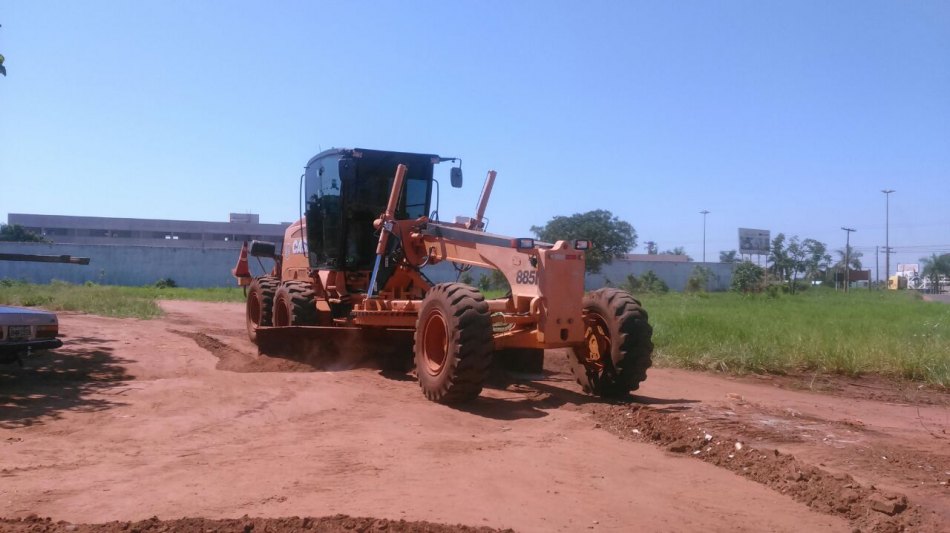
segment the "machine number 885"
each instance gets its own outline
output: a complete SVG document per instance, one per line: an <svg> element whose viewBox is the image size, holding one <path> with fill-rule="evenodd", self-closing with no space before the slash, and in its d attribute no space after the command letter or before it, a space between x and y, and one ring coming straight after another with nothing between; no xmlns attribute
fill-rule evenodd
<svg viewBox="0 0 950 533"><path fill-rule="evenodd" d="M516 283L520 284L535 285L538 283L537 275L537 271L531 270L526 270L522 271L518 271L516 274Z"/></svg>

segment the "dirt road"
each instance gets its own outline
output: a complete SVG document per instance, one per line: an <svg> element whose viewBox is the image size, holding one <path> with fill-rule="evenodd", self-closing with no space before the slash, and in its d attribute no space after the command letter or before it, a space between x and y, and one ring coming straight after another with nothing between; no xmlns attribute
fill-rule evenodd
<svg viewBox="0 0 950 533"><path fill-rule="evenodd" d="M499 383L463 409L427 402L412 377L363 368L325 373L293 361L258 356L243 333L243 305L163 301L166 318L149 321L62 314L65 348L29 361L26 368L0 367L0 517L18 518L33 514L79 523L187 517L222 518L351 515L533 531L815 531L888 530L902 526L931 531L950 521L950 397L945 393L879 381L840 381L816 376L805 379L737 379L666 369L652 369L634 404L603 404L581 394L561 363L563 354L548 352L545 376Z"/></svg>

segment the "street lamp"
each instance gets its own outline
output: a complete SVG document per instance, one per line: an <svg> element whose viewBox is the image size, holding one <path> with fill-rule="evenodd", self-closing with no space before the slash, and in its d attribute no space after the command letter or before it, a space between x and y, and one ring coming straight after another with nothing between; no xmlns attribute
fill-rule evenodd
<svg viewBox="0 0 950 533"><path fill-rule="evenodd" d="M895 190L889 189L884 189L880 191L885 194L886 198L886 235L885 252L886 256L885 263L886 274L885 279L885 286L889 286L890 269L889 262L890 257L889 236L889 197L891 193L895 192Z"/></svg>
<svg viewBox="0 0 950 533"><path fill-rule="evenodd" d="M853 228L841 227L841 229L847 232L846 242L845 257L845 292L849 292L850 272L850 233L857 230Z"/></svg>
<svg viewBox="0 0 950 533"><path fill-rule="evenodd" d="M707 262L706 261L706 216L711 212L705 209L700 211L703 216L703 263Z"/></svg>

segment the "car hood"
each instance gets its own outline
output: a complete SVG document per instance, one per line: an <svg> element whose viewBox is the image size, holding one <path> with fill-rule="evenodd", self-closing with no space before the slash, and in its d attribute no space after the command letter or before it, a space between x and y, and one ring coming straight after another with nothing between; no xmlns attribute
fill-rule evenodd
<svg viewBox="0 0 950 533"><path fill-rule="evenodd" d="M58 322L55 314L44 310L5 306L0 306L0 324L9 325L38 325L55 324Z"/></svg>

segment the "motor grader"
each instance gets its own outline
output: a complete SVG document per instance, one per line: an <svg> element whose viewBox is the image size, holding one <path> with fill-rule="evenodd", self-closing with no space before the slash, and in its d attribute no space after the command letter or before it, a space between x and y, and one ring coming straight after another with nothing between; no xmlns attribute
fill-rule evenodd
<svg viewBox="0 0 950 533"><path fill-rule="evenodd" d="M433 178L435 165L448 161L460 163L449 170L452 187L462 187L461 160L433 155L361 149L330 149L310 159L301 178L301 218L287 229L282 243L246 242L233 274L246 289L246 322L248 334L263 353L317 350L335 343L346 349L385 352L390 359L412 364L425 397L439 403L470 401L479 395L493 360L529 362L539 373L545 349L566 348L574 375L585 392L603 396L623 395L637 389L651 363L652 329L639 302L626 292L608 287L584 294L585 252L592 244L585 240L541 242L532 238L512 238L486 232L485 212L497 173L489 170L474 216L441 222L438 215L438 181ZM502 272L511 290L502 298L486 299L478 289L460 282L432 283L424 267L450 261L459 273L476 266ZM268 275L252 277L247 257L272 258L275 265Z"/></svg>

